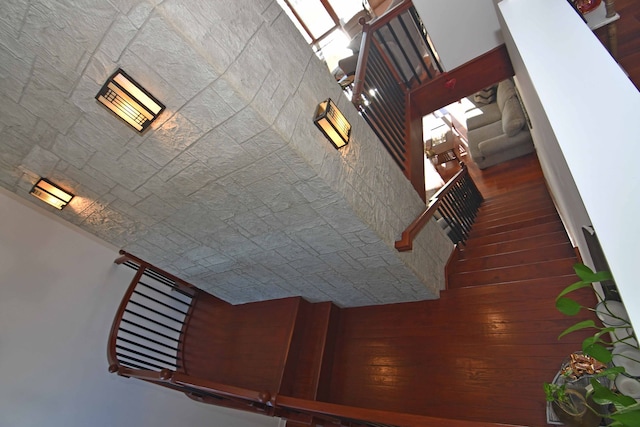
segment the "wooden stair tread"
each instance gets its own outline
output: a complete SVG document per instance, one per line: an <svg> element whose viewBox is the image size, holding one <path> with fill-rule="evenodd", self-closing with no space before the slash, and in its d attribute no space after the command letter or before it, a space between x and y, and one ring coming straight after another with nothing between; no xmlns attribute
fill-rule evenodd
<svg viewBox="0 0 640 427"><path fill-rule="evenodd" d="M495 217L499 218L499 217L512 214L528 212L532 210L548 207L554 207L553 203L549 200L535 200L524 203L510 203L504 206L497 206L494 208L489 208L482 204L476 217L481 220L488 220Z"/></svg>
<svg viewBox="0 0 640 427"><path fill-rule="evenodd" d="M526 219L520 221L516 221L484 228L480 225L474 224L469 235L469 240L476 238L504 232L517 230L530 227L549 222L555 222L559 221L558 213L550 213L543 216Z"/></svg>
<svg viewBox="0 0 640 427"><path fill-rule="evenodd" d="M477 257L483 257L498 254L503 254L522 250L538 248L568 242L568 238L564 230L559 231L554 231L542 234L520 238L482 244L478 239L467 245L464 249L460 251L459 258L461 260L471 259Z"/></svg>
<svg viewBox="0 0 640 427"><path fill-rule="evenodd" d="M458 273L463 272L470 272L488 269L515 266L536 262L552 261L556 259L565 258L569 258L575 255L573 248L567 241L561 243L537 248L517 250L512 252L496 254L492 254L485 256L462 260L456 264L454 272Z"/></svg>
<svg viewBox="0 0 640 427"><path fill-rule="evenodd" d="M545 207L533 209L526 212L516 213L510 214L506 213L500 217L491 217L493 218L483 220L476 218L477 226L473 229L478 230L502 226L507 224L540 218L549 215L557 215L556 209L552 206L549 207Z"/></svg>
<svg viewBox="0 0 640 427"><path fill-rule="evenodd" d="M560 276L572 273L572 268L576 261L575 257L570 257L515 266L502 267L489 269L481 271L463 272L450 274L449 287L460 287L491 284L514 282L535 278Z"/></svg>
<svg viewBox="0 0 640 427"><path fill-rule="evenodd" d="M555 220L538 224L528 227L523 227L513 230L508 230L501 232L489 233L485 235L475 236L472 229L471 235L466 246L471 247L500 242L506 242L556 231L564 231L564 228L561 222Z"/></svg>

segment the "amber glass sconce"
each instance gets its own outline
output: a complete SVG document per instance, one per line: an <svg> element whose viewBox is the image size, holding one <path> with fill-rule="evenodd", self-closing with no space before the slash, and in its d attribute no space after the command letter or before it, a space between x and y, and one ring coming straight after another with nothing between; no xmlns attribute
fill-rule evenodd
<svg viewBox="0 0 640 427"><path fill-rule="evenodd" d="M144 132L166 107L161 103L121 69L118 69L105 83L96 97L97 100L140 133Z"/></svg>

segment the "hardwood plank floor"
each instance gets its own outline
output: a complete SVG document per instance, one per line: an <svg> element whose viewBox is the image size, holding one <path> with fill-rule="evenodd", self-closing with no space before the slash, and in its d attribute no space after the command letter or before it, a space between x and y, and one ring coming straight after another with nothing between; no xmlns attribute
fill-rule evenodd
<svg viewBox="0 0 640 427"><path fill-rule="evenodd" d="M563 359L578 349L585 335L576 334L557 340L559 332L579 320L559 314L554 305L555 297L562 288L576 281L572 266L577 260L547 191L537 157L533 154L482 171L469 161L470 172L486 200L479 214L467 246L449 272L449 289L442 292L440 300L382 306L342 309L335 352L330 395L333 402L362 407L386 409L442 417L533 426L545 426L545 402L542 384L552 379ZM593 294L586 289L581 296L584 305L595 305ZM447 165L452 176L457 170ZM594 317L582 313L580 319Z"/></svg>

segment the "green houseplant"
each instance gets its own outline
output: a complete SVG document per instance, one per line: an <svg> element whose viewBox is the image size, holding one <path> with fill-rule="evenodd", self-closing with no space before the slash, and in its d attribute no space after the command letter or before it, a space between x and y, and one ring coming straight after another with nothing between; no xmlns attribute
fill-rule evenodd
<svg viewBox="0 0 640 427"><path fill-rule="evenodd" d="M614 421L609 426L640 427L640 404L635 399L613 390L601 384L598 378L606 376L613 382L618 375L624 375L624 367L612 367L590 378L589 383L585 390L586 409L601 417L607 417ZM558 338L575 331L586 329L594 329L595 333L582 341L582 352L605 364L612 362L613 355L609 347L619 341L607 341L608 335L616 329L612 327L600 327L592 320L584 320L573 325L563 331ZM584 264L576 264L573 269L580 280L566 287L556 298L556 307L562 313L571 316L578 314L582 308L595 312L595 308L585 307L567 295L573 292L586 287L592 287L593 283L613 279L609 272L594 272ZM559 408L567 407L568 391L567 386L545 383L545 391L547 399ZM596 405L613 405L615 409L611 414L602 414ZM596 292L597 299L601 300L600 295ZM588 404L589 401L594 401L594 405ZM571 391L574 400L578 400Z"/></svg>

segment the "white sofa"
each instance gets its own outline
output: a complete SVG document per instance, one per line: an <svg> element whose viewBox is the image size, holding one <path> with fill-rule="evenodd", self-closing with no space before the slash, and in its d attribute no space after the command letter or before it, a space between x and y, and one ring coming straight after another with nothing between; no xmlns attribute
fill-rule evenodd
<svg viewBox="0 0 640 427"><path fill-rule="evenodd" d="M478 106L482 114L467 118L467 131L469 154L481 170L494 165L532 152L535 150L529 129L512 80L508 79L499 83L497 88L496 101L486 105Z"/></svg>

